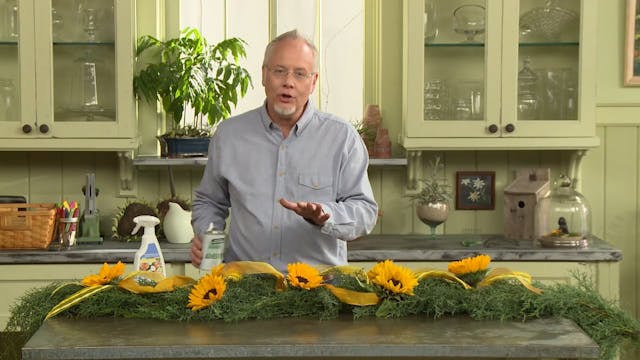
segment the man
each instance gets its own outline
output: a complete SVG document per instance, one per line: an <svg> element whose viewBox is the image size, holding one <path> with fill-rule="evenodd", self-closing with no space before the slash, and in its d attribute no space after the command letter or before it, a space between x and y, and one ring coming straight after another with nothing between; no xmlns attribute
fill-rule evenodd
<svg viewBox="0 0 640 360"><path fill-rule="evenodd" d="M315 46L294 30L280 35L267 46L262 67L262 83L265 89L266 99L263 106L243 114L230 118L219 124L209 147L208 162L193 202L192 222L196 236L192 243L191 258L194 266L199 266L202 254L200 237L212 223L215 229L224 229L226 218L232 208L229 235L224 258L225 262L244 260L267 262L280 271L285 271L288 263L303 262L313 265L338 265L347 263L346 242L371 232L377 218L377 208L367 175L368 158L366 149L360 137L350 124L332 115L318 111L309 98L318 80Z"/></svg>

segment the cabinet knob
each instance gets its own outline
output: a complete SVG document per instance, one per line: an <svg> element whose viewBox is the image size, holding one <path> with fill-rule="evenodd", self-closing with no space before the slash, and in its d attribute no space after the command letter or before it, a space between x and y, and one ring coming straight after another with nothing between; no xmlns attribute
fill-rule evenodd
<svg viewBox="0 0 640 360"><path fill-rule="evenodd" d="M27 134L32 132L31 131L33 130L31 125L27 124L26 124L22 126L22 129L23 133Z"/></svg>
<svg viewBox="0 0 640 360"><path fill-rule="evenodd" d="M44 134L48 133L49 131L49 126L45 124L43 124L39 126L39 131Z"/></svg>
<svg viewBox="0 0 640 360"><path fill-rule="evenodd" d="M511 133L515 130L515 126L514 125L510 123L505 126L505 130L507 133Z"/></svg>
<svg viewBox="0 0 640 360"><path fill-rule="evenodd" d="M498 130L498 126L496 124L492 124L488 127L488 131L492 134L495 134Z"/></svg>

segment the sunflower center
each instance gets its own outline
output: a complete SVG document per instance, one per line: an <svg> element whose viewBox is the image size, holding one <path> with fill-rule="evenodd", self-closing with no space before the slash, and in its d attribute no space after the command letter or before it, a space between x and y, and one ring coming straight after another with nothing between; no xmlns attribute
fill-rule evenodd
<svg viewBox="0 0 640 360"><path fill-rule="evenodd" d="M209 298L216 297L217 295L217 289L213 288L211 289L206 293L206 297Z"/></svg>
<svg viewBox="0 0 640 360"><path fill-rule="evenodd" d="M395 286L402 285L402 282L396 279L390 279L391 283Z"/></svg>
<svg viewBox="0 0 640 360"><path fill-rule="evenodd" d="M297 279L299 283L303 283L305 284L309 282L308 279L305 278L301 276L296 276L296 280Z"/></svg>

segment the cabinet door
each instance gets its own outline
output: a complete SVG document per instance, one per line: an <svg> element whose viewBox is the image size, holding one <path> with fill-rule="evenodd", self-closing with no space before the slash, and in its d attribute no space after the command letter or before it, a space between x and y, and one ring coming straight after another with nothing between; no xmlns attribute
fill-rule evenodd
<svg viewBox="0 0 640 360"><path fill-rule="evenodd" d="M0 69L0 91L3 95L0 110L0 136L5 139L0 146L0 150L47 150L52 149L75 150L128 150L136 147L135 132L136 128L134 99L132 87L135 22L134 18L135 0L2 0L0 4Z"/></svg>
<svg viewBox="0 0 640 360"><path fill-rule="evenodd" d="M47 34L35 38L37 57L36 63L38 110L37 120L39 124L48 124L51 129L50 136L62 138L133 138L135 126L134 107L131 81L132 77L133 17L134 2L125 0L98 1L94 0L53 0L49 1L36 1L36 34Z"/></svg>
<svg viewBox="0 0 640 360"><path fill-rule="evenodd" d="M410 138L435 137L453 137L469 138L499 135L487 131L488 126L499 121L500 72L499 65L501 58L501 32L500 25L502 6L500 0L470 1L427 0L423 1L405 1L405 31L404 36L405 66L406 136Z"/></svg>
<svg viewBox="0 0 640 360"><path fill-rule="evenodd" d="M36 117L35 107L35 79L33 75L35 71L35 54L32 40L34 36L33 5L32 0L23 0L17 1L7 0L0 3L0 137L7 138L18 136L34 136L36 132L32 125Z"/></svg>
<svg viewBox="0 0 640 360"><path fill-rule="evenodd" d="M559 1L522 0L504 2L503 33L503 91L502 136L568 138L595 136L595 44L593 32L596 22L595 10L596 5L594 0L565 0ZM507 124L513 124L511 132L506 129ZM519 14L519 16L506 16L506 14Z"/></svg>
<svg viewBox="0 0 640 360"><path fill-rule="evenodd" d="M538 0L424 0L420 1L404 0L404 74L404 130L403 144L407 149L524 148L549 148L560 149L592 147L597 145L594 120L595 116L595 38L590 30L595 26L595 0L566 0L560 1Z"/></svg>

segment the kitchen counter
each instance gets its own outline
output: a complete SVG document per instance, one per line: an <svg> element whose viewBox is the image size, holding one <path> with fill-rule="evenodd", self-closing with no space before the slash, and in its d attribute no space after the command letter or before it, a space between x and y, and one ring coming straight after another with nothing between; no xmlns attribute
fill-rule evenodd
<svg viewBox="0 0 640 360"><path fill-rule="evenodd" d="M525 322L517 321L477 321L464 317L433 319L426 317L391 319L369 318L354 320L348 315L336 319L324 320L297 318L232 322L182 322L113 318L89 319L71 319L55 318L47 320L22 349L23 360L67 359L171 359L284 357L295 358L389 358L394 357L433 358L559 358L566 359L599 357L598 345L570 320L557 318L538 319Z"/></svg>
<svg viewBox="0 0 640 360"><path fill-rule="evenodd" d="M491 256L492 261L522 261L609 262L619 262L622 258L622 252L601 239L595 237L589 238L589 246L582 248L547 248L536 246L530 241L520 241L508 240L499 235L449 235L439 236L435 239L429 239L424 235L372 235L348 242L348 258L350 262L377 261L388 259L399 261L452 261L482 253ZM94 263L133 262L134 254L140 244L136 242L129 243L113 241L106 241L99 245L78 245L69 250L60 251L54 250L0 250L0 264L53 264ZM189 263L190 244L174 244L160 241L166 263Z"/></svg>

